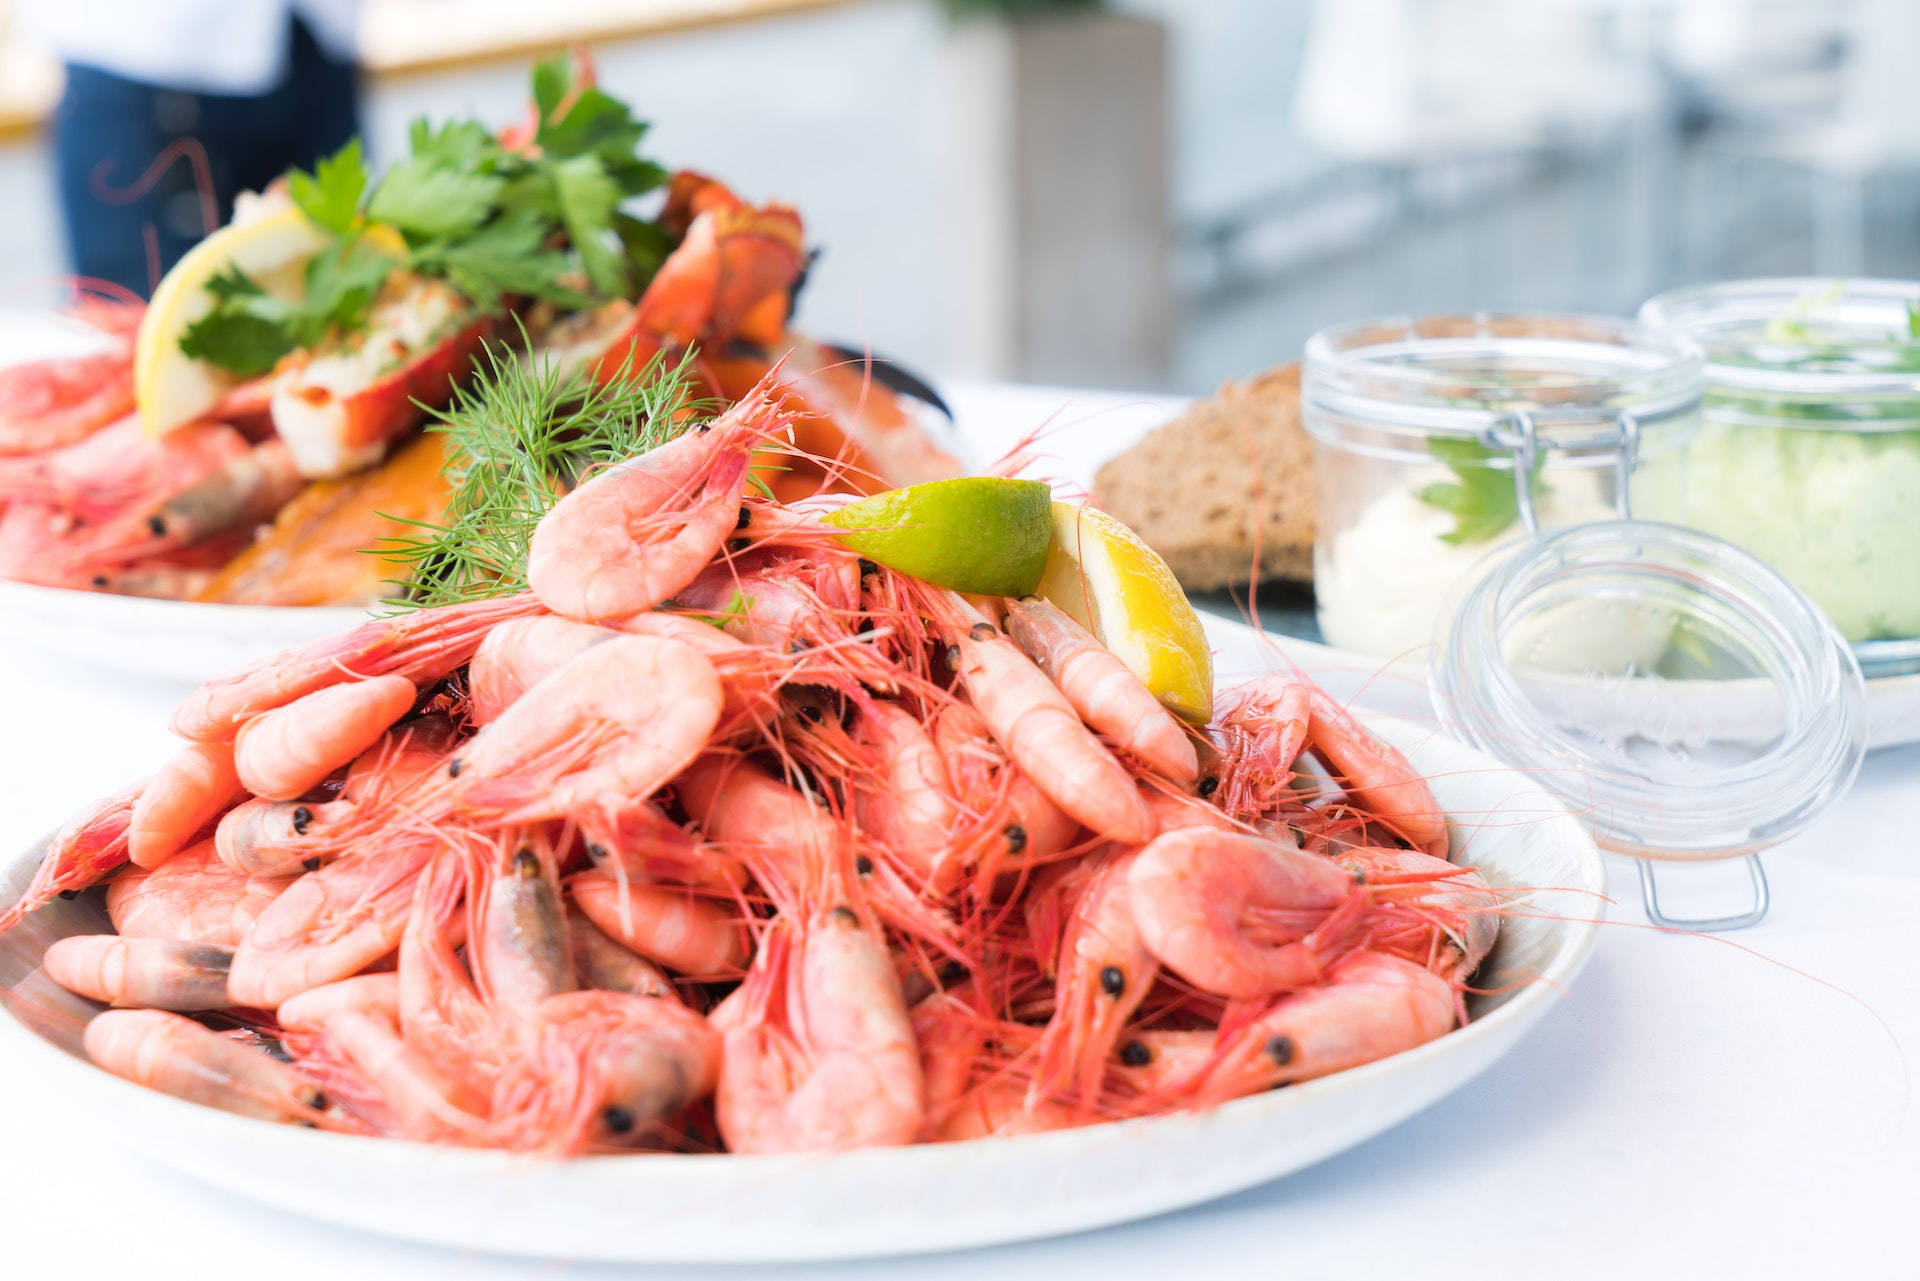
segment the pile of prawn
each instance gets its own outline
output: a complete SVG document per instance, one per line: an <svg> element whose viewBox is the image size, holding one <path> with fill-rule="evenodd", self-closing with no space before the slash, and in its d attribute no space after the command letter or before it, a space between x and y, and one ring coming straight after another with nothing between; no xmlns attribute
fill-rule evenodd
<svg viewBox="0 0 1920 1281"><path fill-rule="evenodd" d="M588 1151L817 1152L1025 1133L1205 1106L1351 1067L1441 1037L1465 1016L1460 993L1494 941L1501 899L1475 871L1449 862L1446 819L1409 763L1301 676L1272 676L1223 692L1211 726L1176 721L1117 657L1045 599L967 599L858 558L820 518L836 499L777 503L747 484L754 457L791 439L792 409L769 380L707 425L588 479L551 508L531 545L528 593L382 618L205 685L174 714L183 747L151 777L98 803L58 836L4 931L50 900L103 882L114 934L63 938L45 952L47 976L106 1007L84 1029L85 1050L101 1068L148 1087L246 1115L354 1133L562 1155Z"/></svg>

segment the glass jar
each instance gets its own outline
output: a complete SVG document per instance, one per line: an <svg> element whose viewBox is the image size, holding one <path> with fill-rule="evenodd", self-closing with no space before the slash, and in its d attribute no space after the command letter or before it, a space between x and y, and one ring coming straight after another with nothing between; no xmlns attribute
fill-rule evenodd
<svg viewBox="0 0 1920 1281"><path fill-rule="evenodd" d="M1528 516L1543 530L1615 518L1626 510L1621 458L1628 458L1633 501L1668 511L1684 503L1681 447L1698 426L1702 360L1693 342L1621 319L1540 312L1392 318L1344 324L1321 331L1306 344L1302 383L1302 421L1315 440L1318 509L1315 556L1316 609L1323 638L1334 647L1387 656L1417 651L1432 641L1449 593L1494 550L1528 536ZM1563 631L1561 664L1577 670L1588 658L1578 628ZM1515 486L1515 458L1531 457L1532 482L1524 495ZM1649 629L1637 642L1649 662L1664 648L1664 637ZM1611 654L1619 637L1589 636Z"/></svg>
<svg viewBox="0 0 1920 1281"><path fill-rule="evenodd" d="M1686 489L1650 497L1640 513L1692 526L1744 547L1776 567L1824 609L1854 648L1868 677L1920 670L1920 283L1908 281L1763 279L1676 290L1650 300L1640 311L1643 322L1694 338L1706 352L1704 426L1687 450Z"/></svg>

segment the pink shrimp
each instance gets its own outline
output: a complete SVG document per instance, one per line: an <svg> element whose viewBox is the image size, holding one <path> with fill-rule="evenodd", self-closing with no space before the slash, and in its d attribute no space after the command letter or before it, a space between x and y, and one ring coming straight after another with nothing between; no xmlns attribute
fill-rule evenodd
<svg viewBox="0 0 1920 1281"><path fill-rule="evenodd" d="M1211 1033L1140 1032L1138 1039L1151 1059L1162 1060L1147 1102L1162 1105L1172 1096L1203 1107L1369 1063L1409 1050L1445 1034L1455 1026L1458 1000L1451 984L1423 967L1398 957L1361 949L1334 962L1318 984L1281 996L1250 1021L1215 1038Z"/></svg>
<svg viewBox="0 0 1920 1281"><path fill-rule="evenodd" d="M295 800L373 745L413 706L418 691L405 676L388 675L320 689L245 722L234 741L233 755L237 775L248 790L264 800Z"/></svg>
<svg viewBox="0 0 1920 1281"><path fill-rule="evenodd" d="M526 1050L509 1061L494 1088L492 1134L508 1149L568 1154L590 1142L622 1147L645 1144L657 1125L713 1091L721 1067L721 1037L707 1020L679 1003L608 991L581 991L554 996L539 1006Z"/></svg>
<svg viewBox="0 0 1920 1281"><path fill-rule="evenodd" d="M1376 819L1431 856L1444 857L1450 847L1445 815L1428 785L1400 752L1377 738L1319 687L1310 685L1311 714L1308 739L1348 793Z"/></svg>
<svg viewBox="0 0 1920 1281"><path fill-rule="evenodd" d="M861 854L854 833L845 821L747 761L710 755L699 760L676 781L676 791L686 811L721 849L747 862L762 887L783 909L857 896L871 905L885 923L910 939L954 956L953 923L895 874L888 863Z"/></svg>
<svg viewBox="0 0 1920 1281"><path fill-rule="evenodd" d="M130 348L122 342L109 351L23 363L0 368L0 455L37 453L79 442L113 420L129 413L134 407Z"/></svg>
<svg viewBox="0 0 1920 1281"><path fill-rule="evenodd" d="M1295 764L1307 742L1311 709L1310 690L1304 681L1265 676L1219 693L1213 730L1220 740L1216 790L1211 799L1230 817L1247 820L1268 816L1298 798L1293 789Z"/></svg>
<svg viewBox="0 0 1920 1281"><path fill-rule="evenodd" d="M1198 777L1198 761L1193 742L1183 728L1128 667L1068 615L1046 599L1035 597L1008 603L1006 627L1013 642L1050 677L1087 724L1125 752L1176 784L1191 785Z"/></svg>
<svg viewBox="0 0 1920 1281"><path fill-rule="evenodd" d="M115 1010L98 1015L87 1026L84 1036L86 1054L97 1066L134 1083L196 1103L267 1120L315 1125L326 1122L324 1093L298 1070L238 1041L224 1037L181 1015L155 1010Z"/></svg>
<svg viewBox="0 0 1920 1281"><path fill-rule="evenodd" d="M907 1144L915 1138L925 1113L923 1076L912 1027L886 948L849 907L837 906L819 911L799 926L791 916L775 921L744 984L715 1010L711 1020L725 1038L716 1099L720 1129L731 1151L746 1153L817 1151Z"/></svg>
<svg viewBox="0 0 1920 1281"><path fill-rule="evenodd" d="M875 700L856 714L852 730L854 739L871 748L878 757L879 771L872 777L856 776L852 781L852 808L864 831L887 848L909 868L919 882L939 894L951 889L964 871L953 837L963 817L939 749L920 718L895 704Z"/></svg>
<svg viewBox="0 0 1920 1281"><path fill-rule="evenodd" d="M441 844L435 835L402 830L379 834L336 861L295 879L261 915L237 947L228 986L236 1004L272 1008L301 992L348 977L392 951L402 938L418 878Z"/></svg>
<svg viewBox="0 0 1920 1281"><path fill-rule="evenodd" d="M1476 870L1414 851L1360 848L1342 851L1334 860L1363 879L1377 908L1369 921L1366 947L1424 965L1446 979L1463 981L1472 975L1496 942L1503 900Z"/></svg>
<svg viewBox="0 0 1920 1281"><path fill-rule="evenodd" d="M129 938L107 934L67 936L49 945L42 962L50 977L67 990L114 1006L181 1011L211 1010L230 1006L226 980L233 954L230 948L194 942Z"/></svg>
<svg viewBox="0 0 1920 1281"><path fill-rule="evenodd" d="M233 747L223 742L193 742L177 751L148 781L133 804L127 835L127 856L135 865L151 869L166 861L246 795L235 770Z"/></svg>
<svg viewBox="0 0 1920 1281"><path fill-rule="evenodd" d="M598 926L575 905L569 905L567 912L567 930L575 973L580 986L585 989L621 992L633 995L678 1001L679 993L663 970L622 944Z"/></svg>
<svg viewBox="0 0 1920 1281"><path fill-rule="evenodd" d="M558 878L558 854L548 833L537 829L523 832L511 830L496 834L489 877L481 884L472 911L477 924L469 929L469 946L484 1000L506 1011L528 1016L547 998L574 989L572 956Z"/></svg>
<svg viewBox="0 0 1920 1281"><path fill-rule="evenodd" d="M431 713L402 722L353 762L337 799L325 802L247 800L227 813L216 827L215 846L221 860L236 871L258 875L279 875L316 868L322 858L337 854L369 828L368 815L386 812L393 802L442 771L461 738L455 724L443 714Z"/></svg>
<svg viewBox="0 0 1920 1281"><path fill-rule="evenodd" d="M1350 946L1367 906L1366 896L1351 874L1330 861L1254 836L1195 826L1164 833L1145 846L1127 873L1132 914L1146 949L1182 978L1204 991L1228 997L1254 998L1311 985L1327 964Z"/></svg>
<svg viewBox="0 0 1920 1281"><path fill-rule="evenodd" d="M966 821L954 840L963 866L973 869L989 893L1002 870L1046 863L1071 848L1081 826L1042 792L1007 756L972 706L958 702L940 710L932 723L932 735Z"/></svg>
<svg viewBox="0 0 1920 1281"><path fill-rule="evenodd" d="M708 743L722 712L723 696L717 673L699 651L681 642L646 636L624 636L584 651L548 675L473 738L448 765L456 804L499 812L502 821L522 823L562 817L602 796L648 796L680 772Z"/></svg>
<svg viewBox="0 0 1920 1281"><path fill-rule="evenodd" d="M495 720L529 688L585 650L620 634L616 631L553 616L538 616L505 623L490 631L473 656L469 670L469 695L474 723L482 726Z"/></svg>
<svg viewBox="0 0 1920 1281"><path fill-rule="evenodd" d="M106 907L116 930L126 938L160 940L228 948L237 947L259 918L291 882L290 878L251 875L231 870L220 861L210 839L188 847L156 868L117 877L107 886Z"/></svg>
<svg viewBox="0 0 1920 1281"><path fill-rule="evenodd" d="M323 688L380 675L404 676L423 688L468 662L487 633L501 623L545 611L529 593L514 596L422 610L369 621L342 634L314 640L202 685L174 712L172 728L179 737L199 741L231 740L246 720Z"/></svg>
<svg viewBox="0 0 1920 1281"><path fill-rule="evenodd" d="M140 782L118 791L82 811L51 838L30 882L19 900L0 913L0 934L6 933L31 914L61 894L75 893L97 883L127 861L127 843L133 808L145 784Z"/></svg>
<svg viewBox="0 0 1920 1281"><path fill-rule="evenodd" d="M648 611L687 586L712 559L740 520L740 501L753 448L789 429L790 421L768 378L708 425L595 475L560 500L540 522L530 543L527 572L534 593L551 611L586 623L622 618Z"/></svg>
<svg viewBox="0 0 1920 1281"><path fill-rule="evenodd" d="M1107 855L1068 874L1077 889L1058 952L1055 1010L1041 1039L1030 1099L1037 1103L1052 1094L1070 1094L1074 1109L1083 1117L1092 1109L1099 1095L1107 1064L1133 1016L1159 976L1159 962L1143 941L1143 930L1136 922L1132 899L1132 870L1142 856L1139 850Z"/></svg>
<svg viewBox="0 0 1920 1281"><path fill-rule="evenodd" d="M1129 773L1084 725L1070 702L1037 667L990 623L979 622L955 635L956 669L973 704L994 737L1023 772L1065 812L1106 839L1127 843L1141 843L1153 835L1153 820Z"/></svg>
<svg viewBox="0 0 1920 1281"><path fill-rule="evenodd" d="M734 914L683 889L619 881L598 870L581 873L568 882L568 892L582 913L608 935L631 950L678 973L705 980L739 975L748 957L747 939Z"/></svg>
<svg viewBox="0 0 1920 1281"><path fill-rule="evenodd" d="M301 1069L382 1134L453 1143L478 1143L485 1135L485 1100L458 1077L442 1071L401 1034L397 974L364 974L313 988L285 1001L277 1010L286 1046Z"/></svg>

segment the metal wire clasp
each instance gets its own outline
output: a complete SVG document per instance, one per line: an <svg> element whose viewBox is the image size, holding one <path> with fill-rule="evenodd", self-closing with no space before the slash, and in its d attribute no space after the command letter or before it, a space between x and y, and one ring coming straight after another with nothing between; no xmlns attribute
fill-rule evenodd
<svg viewBox="0 0 1920 1281"><path fill-rule="evenodd" d="M1486 448L1508 451L1512 457L1517 512L1523 527L1530 538L1537 538L1540 532L1533 500L1534 469L1538 463L1539 449L1537 430L1532 414L1525 410L1509 410L1487 425L1480 433L1480 441Z"/></svg>

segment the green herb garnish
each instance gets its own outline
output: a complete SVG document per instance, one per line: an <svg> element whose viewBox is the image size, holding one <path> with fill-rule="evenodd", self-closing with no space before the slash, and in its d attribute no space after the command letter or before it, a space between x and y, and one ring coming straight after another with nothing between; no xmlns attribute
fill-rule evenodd
<svg viewBox="0 0 1920 1281"><path fill-rule="evenodd" d="M412 124L408 152L375 182L357 139L307 173L295 169L288 176L288 193L310 221L334 235L337 244L308 263L303 298L275 299L235 269L210 285L214 309L181 337L182 351L246 378L265 373L286 353L362 327L384 281L398 270L446 280L483 312L497 311L506 295L531 297L571 309L634 293L658 265L673 242L661 229L619 211L623 203L660 185L666 172L636 153L647 128L625 104L583 83L570 56L560 55L535 64L531 89L540 117L530 149L510 152L484 125L472 120ZM373 223L396 230L405 252L381 252L363 237Z"/></svg>
<svg viewBox="0 0 1920 1281"><path fill-rule="evenodd" d="M420 531L416 538L391 540L377 553L412 566L406 579L396 584L403 604L424 606L456 603L508 594L526 588L526 556L535 526L560 497L596 467L632 457L680 435L704 419L713 406L695 397L690 353L668 366L657 355L637 372L627 368L601 386L584 373L564 375L548 360L530 365L515 354L495 346L428 429L446 436L443 472L452 490L445 524L408 521Z"/></svg>
<svg viewBox="0 0 1920 1281"><path fill-rule="evenodd" d="M1455 515L1455 529L1440 536L1441 540L1454 546L1490 540L1509 528L1519 517L1513 473L1488 466L1497 453L1475 439L1459 437L1434 437L1429 440L1429 449L1458 479L1454 482L1438 482L1425 486L1416 494L1422 502ZM1531 480L1535 499L1549 491L1537 474Z"/></svg>

